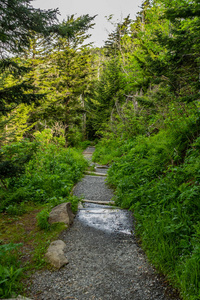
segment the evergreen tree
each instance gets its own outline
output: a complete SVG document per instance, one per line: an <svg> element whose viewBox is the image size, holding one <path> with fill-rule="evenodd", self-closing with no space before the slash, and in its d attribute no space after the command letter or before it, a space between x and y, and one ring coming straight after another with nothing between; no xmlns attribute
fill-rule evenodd
<svg viewBox="0 0 200 300"><path fill-rule="evenodd" d="M96 82L94 88L95 91L92 96L90 100L90 119L89 121L90 127L88 130L90 133L96 131L98 132L98 136L101 136L102 132L105 128L105 124L107 124L113 111L117 110L116 109L116 105L122 102L124 98L123 96L122 85L120 74L120 63L118 57L113 57L106 60L108 61L104 61L103 68L99 78Z"/></svg>
<svg viewBox="0 0 200 300"><path fill-rule="evenodd" d="M200 42L199 38L200 28L200 5L199 0L195 0L193 1L178 1L175 6L174 0L173 2L167 5L167 9L164 16L171 22L171 35L164 40L168 49L168 58L169 70L171 73L167 73L171 81L171 85L174 89L179 101L185 101L190 102L199 99L200 82L199 80L200 58Z"/></svg>
<svg viewBox="0 0 200 300"><path fill-rule="evenodd" d="M31 67L32 70L27 77L32 79L40 92L46 94L46 98L39 102L39 106L34 108L30 116L30 122L52 127L56 123L62 124L69 138L70 132L78 130L81 126L84 112L84 100L90 89L91 82L93 81L93 76L94 68L92 65L93 57L90 45L85 43L89 36L87 30L81 29L73 35L75 36L61 37L53 37L48 43L40 37L31 40L30 49L26 52L25 56L27 59L27 67ZM68 25L79 22L81 18L74 19L76 17L72 16L66 20ZM88 24L88 29L93 26L92 21L95 18L91 18L90 26Z"/></svg>
<svg viewBox="0 0 200 300"><path fill-rule="evenodd" d="M111 33L109 35L104 47L107 50L106 53L107 56L117 55L120 52L121 48L121 41L124 35L128 34L129 32L129 27L131 23L130 15L129 15L121 22L117 22L119 23L115 24L115 30Z"/></svg>
<svg viewBox="0 0 200 300"><path fill-rule="evenodd" d="M23 66L23 67L10 57L18 55L30 46L30 40L37 33L41 34L46 38L50 36L54 36L71 37L82 28L87 29L92 18L87 15L82 17L77 20L69 24L66 22L59 24L56 17L58 10L49 10L47 11L33 8L31 5L31 0L1 0L0 4L0 70L3 75L0 79L0 112L5 114L13 109L18 103L30 103L42 98L44 95L37 94L37 90L33 83L33 80L16 82L16 84L12 86L6 86L5 78L7 74L15 79L19 80L24 73L30 71Z"/></svg>

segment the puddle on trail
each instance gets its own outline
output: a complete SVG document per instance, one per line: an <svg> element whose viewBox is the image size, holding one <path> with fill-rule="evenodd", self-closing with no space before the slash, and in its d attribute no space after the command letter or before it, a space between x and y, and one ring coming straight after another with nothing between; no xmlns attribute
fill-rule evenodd
<svg viewBox="0 0 200 300"><path fill-rule="evenodd" d="M83 208L80 208L77 218L83 223L88 226L104 231L108 233L121 233L130 235L133 234L133 221L131 212L125 210L114 208L110 206L94 204L89 204L85 203Z"/></svg>

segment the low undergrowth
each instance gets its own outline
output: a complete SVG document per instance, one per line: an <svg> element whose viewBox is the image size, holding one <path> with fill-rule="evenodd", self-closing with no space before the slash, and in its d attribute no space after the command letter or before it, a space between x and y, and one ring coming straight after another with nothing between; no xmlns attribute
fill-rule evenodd
<svg viewBox="0 0 200 300"><path fill-rule="evenodd" d="M88 163L84 159L80 151L70 148L64 148L65 141L62 137L58 138L52 137L51 130L47 129L42 132L36 132L34 142L24 141L2 147L1 154L3 156L3 160L1 164L5 171L7 167L8 172L4 176L0 176L2 187L0 191L1 202L0 207L0 212L9 212L10 214L23 213L23 206L25 202L30 201L37 203L47 203L53 206L66 201L66 198L70 196L70 193L73 186L81 177ZM31 158L21 167L21 162L26 160L24 159L29 156L31 152ZM12 174L9 170L9 167L17 171ZM71 204L75 210L76 204L75 202Z"/></svg>
<svg viewBox="0 0 200 300"><path fill-rule="evenodd" d="M18 279L22 272L22 267L21 269L19 263L17 260L17 248L22 245L20 244L15 244L9 243L11 244L0 245L0 297L9 297Z"/></svg>
<svg viewBox="0 0 200 300"><path fill-rule="evenodd" d="M114 162L108 172L108 183L115 187L115 201L118 206L132 210L136 220L136 230L141 239L142 245L146 252L150 260L157 268L161 272L167 276L176 288L178 288L184 300L200 300L200 200L200 148L199 125L199 116L192 115L172 122L156 134L151 136L136 136L130 140L121 140L121 145L118 140L114 148L115 141L104 139L99 144L94 155L95 159L105 163L111 163L110 157L114 154ZM103 158L104 153L109 153L109 157Z"/></svg>
<svg viewBox="0 0 200 300"><path fill-rule="evenodd" d="M26 212L22 215L10 215L7 213L1 213L0 224L0 268L0 298L8 298L13 295L15 296L25 292L25 287L27 284L27 278L34 270L43 268L47 266L44 255L51 241L55 240L64 229L66 229L65 225L61 223L54 224L46 228L41 229L37 222L37 216L47 206L31 203L27 203L25 206ZM26 282L26 284L22 283Z"/></svg>
<svg viewBox="0 0 200 300"><path fill-rule="evenodd" d="M74 213L77 209L79 199L71 195L71 190L74 185L81 177L88 164L81 154L82 151L70 148L64 148L65 142L62 137L57 138L52 136L51 131L48 129L41 132L36 132L34 142L25 140L7 145L1 148L0 159L0 166L1 172L0 179L1 183L0 194L1 201L0 206L0 212L1 216L0 223L0 298L6 298L23 291L23 287L20 283L20 279L26 277L31 270L44 267L46 263L43 257L46 250L51 241L58 237L59 233L67 227L63 224L48 225L48 215L51 208L64 202L71 202Z"/></svg>

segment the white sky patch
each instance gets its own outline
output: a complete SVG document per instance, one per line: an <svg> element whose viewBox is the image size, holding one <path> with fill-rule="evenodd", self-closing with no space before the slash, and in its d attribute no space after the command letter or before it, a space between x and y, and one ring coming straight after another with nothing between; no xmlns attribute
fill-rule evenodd
<svg viewBox="0 0 200 300"><path fill-rule="evenodd" d="M114 28L111 24L110 25L104 16L114 15L113 21L120 21L129 15L134 20L138 11L139 12L143 0L103 0L99 1L91 0L56 0L35 0L30 3L36 8L47 9L52 9L59 8L61 15L61 20L66 19L66 16L70 15L75 14L77 17L81 15L88 14L91 16L98 15L95 20L96 25L95 25L93 30L89 31L92 35L90 41L94 42L94 46L100 47L104 45L104 42L107 38L108 32L112 32Z"/></svg>

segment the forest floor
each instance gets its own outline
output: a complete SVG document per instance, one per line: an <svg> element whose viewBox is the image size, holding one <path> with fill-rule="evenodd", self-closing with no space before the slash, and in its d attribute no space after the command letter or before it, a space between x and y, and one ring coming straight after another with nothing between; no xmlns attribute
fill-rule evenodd
<svg viewBox="0 0 200 300"><path fill-rule="evenodd" d="M144 254L137 242L134 232L132 213L128 211L117 208L108 204L113 196L113 191L106 184L104 176L97 176L98 173L106 174L106 166L101 167L97 165L93 170L92 175L86 175L76 186L74 190L74 195L80 196L92 202L84 202L80 206L76 217L74 223L69 230L63 232L60 237L67 245L66 255L70 263L57 271L52 271L48 270L37 272L32 276L29 291L29 295L32 299L43 300L87 299L90 300L121 300L125 299L144 300L160 300L179 299L176 293L171 289L166 281L156 273L152 266L148 263ZM94 149L90 147L84 152L85 157L90 160Z"/></svg>

